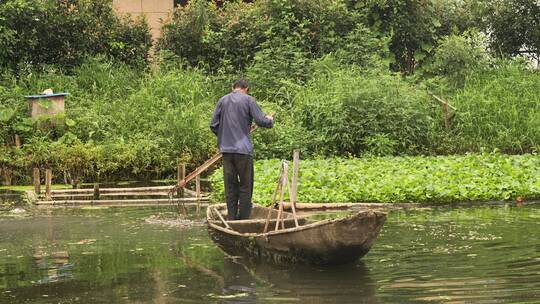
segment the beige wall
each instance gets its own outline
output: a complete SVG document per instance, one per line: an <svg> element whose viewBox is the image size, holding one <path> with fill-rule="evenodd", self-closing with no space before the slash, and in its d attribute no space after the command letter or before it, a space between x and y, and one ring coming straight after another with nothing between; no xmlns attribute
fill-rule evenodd
<svg viewBox="0 0 540 304"><path fill-rule="evenodd" d="M126 14L128 13L135 17L144 14L151 29L152 36L154 39L160 36L161 20L166 18L173 9L174 5L174 0L113 0L113 5L120 14Z"/></svg>

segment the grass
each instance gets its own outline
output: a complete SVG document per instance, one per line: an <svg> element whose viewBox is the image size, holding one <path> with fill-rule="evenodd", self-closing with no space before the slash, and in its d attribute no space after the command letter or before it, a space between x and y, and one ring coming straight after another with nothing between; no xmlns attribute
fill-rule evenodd
<svg viewBox="0 0 540 304"><path fill-rule="evenodd" d="M528 153L540 150L540 104L538 94L540 87L540 73L526 69L516 64L503 63L501 67L487 72L478 72L471 76L467 81L464 89L459 91L451 98L451 102L458 108L452 127L454 133L453 142L458 152L469 151L490 151L497 149L505 153L514 154Z"/></svg>

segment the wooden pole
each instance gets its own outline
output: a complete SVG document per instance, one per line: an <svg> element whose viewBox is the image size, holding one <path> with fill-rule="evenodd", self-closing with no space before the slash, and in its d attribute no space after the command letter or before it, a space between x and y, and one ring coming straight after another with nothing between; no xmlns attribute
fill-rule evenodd
<svg viewBox="0 0 540 304"><path fill-rule="evenodd" d="M34 190L37 196L39 196L41 191L40 184L40 171L38 167L34 167L33 170L33 178Z"/></svg>
<svg viewBox="0 0 540 304"><path fill-rule="evenodd" d="M431 93L432 96L443 105L447 105L450 108L455 111L457 111L457 108L448 103L449 102Z"/></svg>
<svg viewBox="0 0 540 304"><path fill-rule="evenodd" d="M226 228L231 229L231 228L225 220L221 214L216 208L212 207L210 207L217 214L219 218L223 223L226 227Z"/></svg>
<svg viewBox="0 0 540 304"><path fill-rule="evenodd" d="M291 202L291 207L293 215L293 217L295 224L296 227L300 227L299 226L296 213L295 203ZM291 188L290 185L287 180L287 187L290 195L291 192ZM284 205L283 208L285 207ZM284 204L285 206L285 203Z"/></svg>
<svg viewBox="0 0 540 304"><path fill-rule="evenodd" d="M186 174L186 165L185 163L181 163L178 165L177 172L177 178L178 194L181 197L185 196L184 195L184 190L185 182L184 182Z"/></svg>
<svg viewBox="0 0 540 304"><path fill-rule="evenodd" d="M281 186L281 179L282 171L281 169L279 176L277 184L274 192L272 196L272 200L271 204L268 208L268 212L267 217L264 228L263 233L265 233L267 232L273 208L274 208L277 196L277 193L280 192Z"/></svg>
<svg viewBox="0 0 540 304"><path fill-rule="evenodd" d="M279 228L279 224L281 219L283 215L284 195L285 189L284 185L288 179L288 173L287 175L288 169L288 165L284 160L282 163L283 172L281 182L281 184L280 199L278 212L276 220L275 230L276 232ZM284 228L284 223L285 222L281 221L282 225L283 230Z"/></svg>
<svg viewBox="0 0 540 304"><path fill-rule="evenodd" d="M15 146L18 148L22 147L21 146L21 140L19 135L17 134L15 134Z"/></svg>
<svg viewBox="0 0 540 304"><path fill-rule="evenodd" d="M292 185L292 189L289 189L291 207L296 227L299 227L296 214L296 210L297 188L298 179L299 163L300 160L299 155L299 150L294 150L293 155L293 168ZM287 185L289 185L288 182L287 180Z"/></svg>
<svg viewBox="0 0 540 304"><path fill-rule="evenodd" d="M99 183L95 183L94 185L94 189L93 196L94 200L99 200L100 198L100 192Z"/></svg>
<svg viewBox="0 0 540 304"><path fill-rule="evenodd" d="M196 192L197 206L197 213L199 213L200 209L199 205L201 194L200 176L201 175L197 175L196 178L195 182L196 186Z"/></svg>
<svg viewBox="0 0 540 304"><path fill-rule="evenodd" d="M200 197L201 192L200 181L200 175L197 175L196 178L196 198L199 199Z"/></svg>
<svg viewBox="0 0 540 304"><path fill-rule="evenodd" d="M292 184L291 203L296 202L297 194L298 173L299 169L299 160L300 162L299 155L299 150L294 150L293 155L293 169Z"/></svg>
<svg viewBox="0 0 540 304"><path fill-rule="evenodd" d="M450 127L450 123L451 115L449 109L456 111L457 109L453 106L447 101L437 96L432 93L430 93L436 100L440 102L442 109L443 113L443 117L445 129L449 129Z"/></svg>
<svg viewBox="0 0 540 304"><path fill-rule="evenodd" d="M178 166L177 179L177 194L179 198L183 198L184 196L184 189L186 182L185 183L186 168L186 164L181 162ZM179 199L179 204L183 205L182 206L182 210L185 217L187 217L187 209L183 201Z"/></svg>
<svg viewBox="0 0 540 304"><path fill-rule="evenodd" d="M49 201L52 200L51 190L52 178L52 169L46 169L45 174L45 200Z"/></svg>

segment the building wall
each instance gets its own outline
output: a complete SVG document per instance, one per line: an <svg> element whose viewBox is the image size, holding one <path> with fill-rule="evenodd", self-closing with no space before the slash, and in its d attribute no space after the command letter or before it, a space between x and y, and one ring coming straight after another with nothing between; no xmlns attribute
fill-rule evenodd
<svg viewBox="0 0 540 304"><path fill-rule="evenodd" d="M166 19L169 13L173 11L175 0L113 0L113 5L119 14L129 14L135 17L142 15L145 15L151 30L152 37L155 39L160 36L161 19Z"/></svg>

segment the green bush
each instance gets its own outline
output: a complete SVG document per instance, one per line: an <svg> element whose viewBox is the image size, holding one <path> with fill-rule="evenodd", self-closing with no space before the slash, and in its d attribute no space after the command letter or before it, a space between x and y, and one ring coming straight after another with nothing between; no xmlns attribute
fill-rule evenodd
<svg viewBox="0 0 540 304"><path fill-rule="evenodd" d="M292 112L290 107L281 107L275 104L268 102L259 103L268 113L275 112L275 122L272 129L257 130L253 135L253 139L255 148L254 153L255 157L259 159L278 158L285 158L291 155L292 151L296 149L302 149L305 155L313 156L317 155L318 151L309 151L304 147L308 147L310 143L310 138L306 136L308 132L298 121Z"/></svg>
<svg viewBox="0 0 540 304"><path fill-rule="evenodd" d="M355 20L342 1L337 0L329 1L296 0L292 1L268 0L255 1L251 3L228 2L219 8L210 1L191 1L187 6L178 8L170 21L163 28L163 37L158 40L158 49L171 51L191 66L203 67L212 72L216 71L237 73L242 72L251 65L269 58L273 60L288 59L283 65L297 59L299 52L307 54L307 58L315 58L332 51L338 47L337 41L346 35L354 26ZM285 73L286 69L278 70Z"/></svg>
<svg viewBox="0 0 540 304"><path fill-rule="evenodd" d="M177 7L171 20L162 27L163 35L158 41L157 46L158 50L169 50L184 60L191 66L195 67L201 64L212 69L216 69L220 64L220 60L223 54L216 42L214 37L220 26L217 22L217 9L214 4L206 1L197 0L191 1L186 7Z"/></svg>
<svg viewBox="0 0 540 304"><path fill-rule="evenodd" d="M480 71L488 67L489 57L487 51L483 45L485 42L480 34L470 33L466 35L452 35L442 38L435 50L433 58L428 64L423 67L423 71L432 77L437 76L442 78L446 81L453 87L463 87L468 76L476 71Z"/></svg>
<svg viewBox="0 0 540 304"><path fill-rule="evenodd" d="M119 18L112 9L112 0L63 0L59 1L47 0L30 1L26 0L7 0L0 4L0 36L1 46L5 47L0 52L0 65L15 70L21 69L28 65L34 68L45 65L56 65L63 69L71 68L82 63L86 57L101 54L109 56L120 61L136 65L146 64L148 53L151 43L149 28L145 21L141 19L134 21Z"/></svg>
<svg viewBox="0 0 540 304"><path fill-rule="evenodd" d="M360 66L363 68L374 68L387 70L390 62L391 62L391 54L388 48L389 40L387 37L380 38L378 33L374 32L359 22L346 36L336 39L335 43L338 46L330 49L338 60L342 63Z"/></svg>
<svg viewBox="0 0 540 304"><path fill-rule="evenodd" d="M29 71L16 80L3 82L6 86L0 86L0 119L2 147L13 146L15 133L21 136L28 169L34 166L49 167L59 174L54 177L60 182L64 172L72 182L115 179L145 179L172 176L179 158L193 165L201 163L216 151L215 138L208 125L215 103L229 88L231 79L224 86L194 69L174 69L145 72L120 64L113 64L101 58L95 58L75 68L67 75L53 69L42 72ZM66 99L66 112L63 116L65 123L52 128L43 122L33 122L27 115L27 103L23 95L36 93L50 87L57 91L67 91L71 94Z"/></svg>
<svg viewBox="0 0 540 304"><path fill-rule="evenodd" d="M540 151L540 102L538 95L540 88L540 74L536 71L528 69L523 63L506 61L502 60L494 68L487 71L475 71L467 80L463 89L456 92L451 99L452 104L458 109L455 115L452 127L454 144L456 148L456 152L481 151L485 149L489 151L496 149L506 153L524 153Z"/></svg>
<svg viewBox="0 0 540 304"><path fill-rule="evenodd" d="M0 179L2 179L0 183L8 185L29 181L26 175L26 166L27 162L25 158L24 152L20 149L13 147L4 146L0 145Z"/></svg>
<svg viewBox="0 0 540 304"><path fill-rule="evenodd" d="M282 41L279 39L267 42L268 46L255 54L255 58L253 64L247 69L246 74L253 85L251 90L255 95L282 105L290 103L291 92L297 86L304 83L308 78L310 74L311 59L308 52L300 46L295 45L293 41Z"/></svg>
<svg viewBox="0 0 540 304"><path fill-rule="evenodd" d="M433 108L434 104L426 93L409 84L398 75L377 73L358 69L352 66L335 67L330 57L330 64L322 65L328 68L316 74L310 82L298 92L293 101L295 118L307 132L306 136L310 139L306 150L315 151L322 155L345 155L380 154L382 150L386 154L418 154L429 153L434 144L435 134L439 132L440 126L438 115ZM375 139L384 139L384 148L373 144Z"/></svg>

